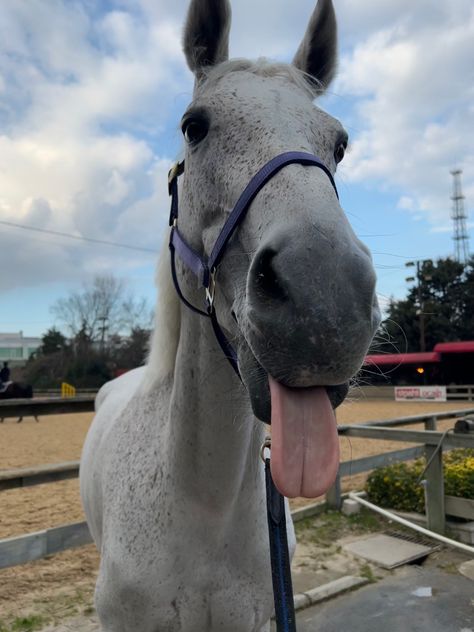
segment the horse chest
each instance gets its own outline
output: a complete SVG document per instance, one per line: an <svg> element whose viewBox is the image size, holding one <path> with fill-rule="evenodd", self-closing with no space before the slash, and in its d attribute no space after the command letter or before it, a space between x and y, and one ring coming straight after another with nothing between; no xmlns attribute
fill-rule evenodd
<svg viewBox="0 0 474 632"><path fill-rule="evenodd" d="M269 618L272 604L269 562L264 532L256 525L256 531L250 533L240 524L237 532L225 532L194 512L184 521L164 505L164 515L168 515L169 529L165 530L159 516L155 520L156 527L149 526L139 531L127 531L125 526L115 525L113 533L107 534L97 592L97 608L105 621L110 617L118 619L110 628L116 631L126 622L124 630L136 629L155 632L168 631L192 632L201 631L258 632Z"/></svg>
<svg viewBox="0 0 474 632"><path fill-rule="evenodd" d="M108 472L104 479L110 487L105 493L107 519L104 524L101 567L97 590L97 607L102 620L113 620L110 630L170 631L193 632L197 630L240 632L258 632L269 618L272 604L270 568L264 504L259 509L256 496L252 501L246 492L242 497L224 498L222 507L218 499L196 493L176 480L159 433L153 436L142 427L135 435L127 428L128 440L121 436L121 429L115 426L117 444L106 466Z"/></svg>

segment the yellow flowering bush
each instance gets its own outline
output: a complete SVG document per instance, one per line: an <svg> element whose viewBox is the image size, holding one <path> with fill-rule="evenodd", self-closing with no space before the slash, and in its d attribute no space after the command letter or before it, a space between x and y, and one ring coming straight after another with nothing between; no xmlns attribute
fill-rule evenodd
<svg viewBox="0 0 474 632"><path fill-rule="evenodd" d="M378 505L403 511L414 511L422 513L425 511L424 494L424 487L418 480L426 465L425 459L419 459L410 464L400 463L375 470L369 475L365 488L371 501ZM444 456L444 470L445 492L448 495L474 499L474 450L460 449L447 452Z"/></svg>
<svg viewBox="0 0 474 632"><path fill-rule="evenodd" d="M463 458L456 453L468 452L461 450L456 450L446 455L444 471L445 489L445 494L465 498L474 499L474 450L470 450L471 454L467 455Z"/></svg>

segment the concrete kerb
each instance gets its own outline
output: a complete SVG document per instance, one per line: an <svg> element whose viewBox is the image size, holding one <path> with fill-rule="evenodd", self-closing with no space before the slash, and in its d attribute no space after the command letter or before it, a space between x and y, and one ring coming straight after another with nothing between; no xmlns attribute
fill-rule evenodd
<svg viewBox="0 0 474 632"><path fill-rule="evenodd" d="M327 505L326 501L321 501L305 506L295 510L291 511L291 516L293 523L324 513L327 509Z"/></svg>
<svg viewBox="0 0 474 632"><path fill-rule="evenodd" d="M323 513L330 508L327 502L323 500L300 508L292 511L291 516L294 523ZM349 498L349 492L341 494L341 499L345 500ZM357 493L359 493L360 497L365 498L367 494L362 491Z"/></svg>
<svg viewBox="0 0 474 632"><path fill-rule="evenodd" d="M369 583L369 579L355 576L345 576L320 586L294 596L295 610L300 610L317 604L321 602L340 595L351 590L361 587Z"/></svg>

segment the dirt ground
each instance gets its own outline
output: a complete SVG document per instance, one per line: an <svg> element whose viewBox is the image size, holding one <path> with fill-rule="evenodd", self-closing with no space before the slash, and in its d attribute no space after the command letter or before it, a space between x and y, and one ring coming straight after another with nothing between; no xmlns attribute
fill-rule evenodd
<svg viewBox="0 0 474 632"><path fill-rule="evenodd" d="M42 621L56 621L67 615L87 613L90 609L94 583L98 565L98 555L93 546L85 546L29 564L0 570L0 632L3 632L2 622L11 624L15 617L37 616L39 626ZM85 413L42 417L39 424L29 417L20 424L8 419L0 427L0 470L78 460L86 433L93 415ZM0 492L0 538L15 536L84 519L80 503L78 479L33 487ZM345 424L472 407L472 403L396 403L390 400L359 400L346 401L338 410L337 416L339 424ZM341 460L345 461L390 450L401 449L405 444L357 439L341 438ZM361 489L365 476L360 476L344 479L343 489ZM439 423L439 430L449 427L453 422ZM296 501L294 506L300 506L304 502Z"/></svg>

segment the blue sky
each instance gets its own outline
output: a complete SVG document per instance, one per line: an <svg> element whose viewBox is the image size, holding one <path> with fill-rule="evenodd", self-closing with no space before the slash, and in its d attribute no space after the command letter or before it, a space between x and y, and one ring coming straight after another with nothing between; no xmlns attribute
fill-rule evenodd
<svg viewBox="0 0 474 632"><path fill-rule="evenodd" d="M180 37L187 4L186 0L49 0L2 0L0 19L0 221L133 245L158 251L162 244L168 209L165 174L182 147L177 123L191 96L193 80L181 54ZM451 210L451 168L462 167L470 238L473 245L474 155L472 136L474 121L474 8L471 0L442 3L401 0L334 0L340 28L340 72L319 105L341 120L351 135L351 147L337 175L342 204L355 230L373 251L378 277L378 290L382 303L392 296L400 299L407 292L405 260L447 256L453 253ZM112 272L126 280L130 290L154 303L155 254L98 245L32 232L0 223L0 331L22 331L27 335L39 335L55 322L48 308L59 297L89 281L97 274ZM314 5L313 0L234 0L230 55L254 58L262 56L290 61L302 37Z"/></svg>

